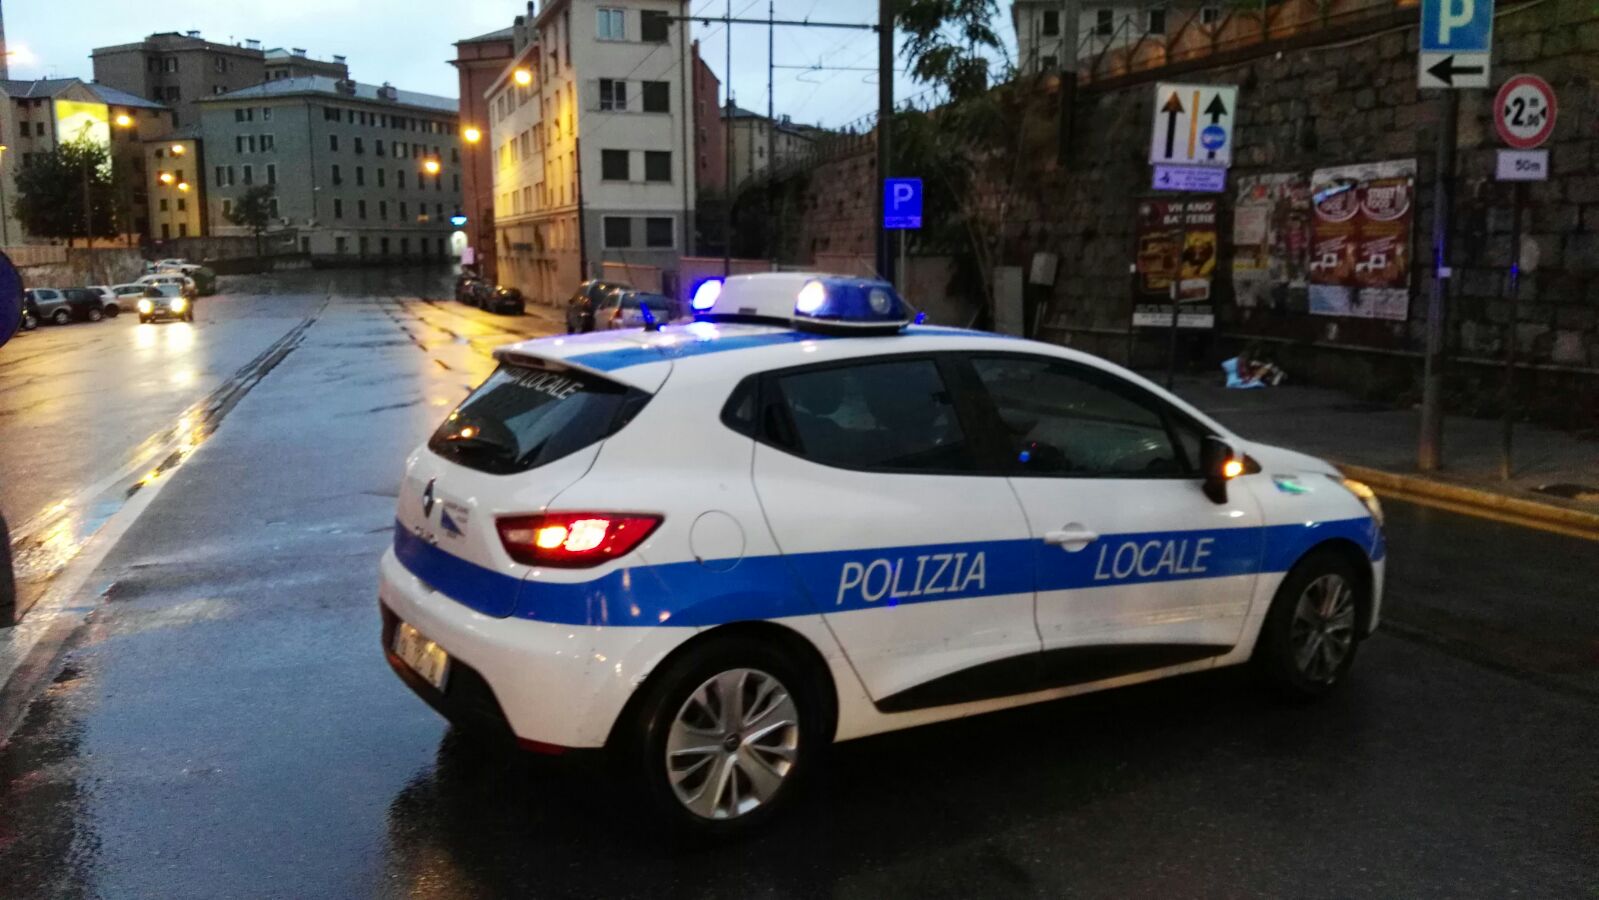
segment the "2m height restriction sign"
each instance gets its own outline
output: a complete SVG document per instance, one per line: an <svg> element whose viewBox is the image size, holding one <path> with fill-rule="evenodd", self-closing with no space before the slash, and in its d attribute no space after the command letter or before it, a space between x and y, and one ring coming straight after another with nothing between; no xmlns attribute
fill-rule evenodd
<svg viewBox="0 0 1599 900"><path fill-rule="evenodd" d="M1509 147L1520 150L1534 149L1544 143L1553 132L1557 111L1556 95L1552 87L1540 77L1528 74L1519 74L1506 81L1496 95L1494 112L1496 131L1503 142Z"/></svg>
<svg viewBox="0 0 1599 900"><path fill-rule="evenodd" d="M1231 162L1234 123L1237 106L1237 88L1233 86L1159 83L1156 88L1149 160L1152 164L1229 167Z"/></svg>

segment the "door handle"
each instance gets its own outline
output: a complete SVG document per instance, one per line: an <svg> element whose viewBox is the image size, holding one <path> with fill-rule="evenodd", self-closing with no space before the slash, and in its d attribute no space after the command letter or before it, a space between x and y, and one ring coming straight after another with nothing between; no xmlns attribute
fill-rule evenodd
<svg viewBox="0 0 1599 900"><path fill-rule="evenodd" d="M1043 539L1046 544L1059 546L1066 550L1074 552L1082 549L1099 538L1099 534L1092 530L1078 526L1071 526L1063 529L1044 532Z"/></svg>

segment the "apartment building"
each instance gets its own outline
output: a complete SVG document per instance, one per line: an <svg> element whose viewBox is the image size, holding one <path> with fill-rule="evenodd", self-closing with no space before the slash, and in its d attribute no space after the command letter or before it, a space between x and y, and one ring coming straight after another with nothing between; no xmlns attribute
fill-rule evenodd
<svg viewBox="0 0 1599 900"><path fill-rule="evenodd" d="M497 279L494 222L494 154L490 151L487 91L504 72L518 45L525 46L533 4L529 3L529 16L516 16L515 25L456 42L456 58L450 62L458 71L463 147L463 211L467 218L465 229L472 262L486 278ZM521 34L513 37L513 27Z"/></svg>
<svg viewBox="0 0 1599 900"><path fill-rule="evenodd" d="M336 261L441 259L457 254L466 237L456 237L449 219L460 212L462 163L456 99L314 75L273 80L201 101L200 132L204 137L206 205L211 234L248 234L248 229L229 223L231 207L251 187L270 184L275 190L274 229L293 230L301 252Z"/></svg>
<svg viewBox="0 0 1599 900"><path fill-rule="evenodd" d="M148 199L148 225L152 239L163 240L208 234L206 187L202 174L205 161L198 128L191 125L167 134L143 140L144 190Z"/></svg>
<svg viewBox="0 0 1599 900"><path fill-rule="evenodd" d="M671 0L553 0L534 18L528 39L489 90L490 150L495 154L494 183L496 238L502 282L518 284L533 301L553 304L565 298L580 279L600 275L606 262L659 272L665 288L672 290L681 257L691 249L696 190L690 89L692 62L686 25L669 17L685 15L687 3Z"/></svg>
<svg viewBox="0 0 1599 900"><path fill-rule="evenodd" d="M320 60L309 57L306 48L274 48L263 51L264 63L264 80L268 81L317 75L328 77L338 80L345 80L350 78L346 56L334 54L330 60Z"/></svg>
<svg viewBox="0 0 1599 900"><path fill-rule="evenodd" d="M693 74L692 96L697 188L702 192L720 193L726 190L728 157L724 119L720 97L721 81L699 54L699 41L692 42Z"/></svg>
<svg viewBox="0 0 1599 900"><path fill-rule="evenodd" d="M198 116L197 101L261 82L265 76L265 57L255 41L240 45L204 40L198 31L183 33L172 32L152 34L138 42L97 48L91 52L95 81L140 97L173 107L177 126L195 124Z"/></svg>
<svg viewBox="0 0 1599 900"><path fill-rule="evenodd" d="M167 107L100 84L89 84L75 78L30 80L0 80L0 97L4 97L4 113L0 115L0 208L0 245L29 241L14 215L15 175L37 155L52 150L60 143L84 138L106 145L112 160L114 181L125 194L118 200L132 215L123 225L138 234L149 234L144 175L143 139L171 132L174 112Z"/></svg>
<svg viewBox="0 0 1599 900"><path fill-rule="evenodd" d="M1218 24L1223 16L1220 0L1148 0L1142 3L1123 0L1013 0L1011 10L1018 48L1017 68L1025 75L1056 70L1071 65L1078 55L1096 54L1133 46L1149 38L1163 39L1191 19L1202 27ZM1074 40L1070 35L1073 17L1076 22Z"/></svg>
<svg viewBox="0 0 1599 900"><path fill-rule="evenodd" d="M730 112L724 110L722 118L725 127L732 130L732 154L730 170L734 193L762 179L774 165L779 171L809 159L821 130L816 127L796 124L785 114L774 121L763 115L735 106Z"/></svg>

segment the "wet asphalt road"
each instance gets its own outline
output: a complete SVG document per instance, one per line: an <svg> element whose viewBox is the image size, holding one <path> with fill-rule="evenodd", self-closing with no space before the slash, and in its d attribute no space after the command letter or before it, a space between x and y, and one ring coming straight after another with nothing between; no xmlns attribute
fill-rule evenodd
<svg viewBox="0 0 1599 900"><path fill-rule="evenodd" d="M64 644L45 691L13 710L21 724L0 751L0 897L949 896L1595 896L1599 887L1599 556L1593 543L1417 507L1391 505L1390 630L1366 643L1349 689L1317 706L1287 707L1257 693L1239 672L1219 672L843 744L797 814L754 842L711 850L667 851L634 831L601 776L484 753L459 739L389 673L378 647L374 565L388 538L402 457L491 365L486 349L541 325L413 299L440 290L404 273L310 273L248 281L203 309L189 352L217 386L309 318L293 345L184 459L86 584L92 613ZM149 408L150 381L130 376L105 388L133 392L125 403L81 389L55 401L104 457L119 458L216 387L197 383L194 398ZM99 352L30 360L41 376L72 370L126 371L140 342L111 331ZM8 468L0 470L0 504L71 494L73 481L12 493ZM12 377L12 352L71 334L32 336L0 352L0 378ZM7 467L19 417L0 416Z"/></svg>

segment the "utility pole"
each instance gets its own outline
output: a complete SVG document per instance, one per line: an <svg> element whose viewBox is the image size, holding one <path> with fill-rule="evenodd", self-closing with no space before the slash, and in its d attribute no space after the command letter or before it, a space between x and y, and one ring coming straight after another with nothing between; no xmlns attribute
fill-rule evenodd
<svg viewBox="0 0 1599 900"><path fill-rule="evenodd" d="M775 169L776 163L775 150L776 144L775 137L776 129L774 83L774 61L775 9L774 0L768 0L768 90L766 196L767 227L766 242L774 270L778 260L777 239L780 232L776 219L777 213L775 206Z"/></svg>
<svg viewBox="0 0 1599 900"><path fill-rule="evenodd" d="M879 277L892 283L894 279L894 263L888 230L884 226L885 203L884 186L890 175L890 129L894 99L893 67L895 26L892 0L879 0L879 56L878 63L879 93L877 135L876 183L874 187L876 222L876 269Z"/></svg>
<svg viewBox="0 0 1599 900"><path fill-rule="evenodd" d="M1424 471L1436 470L1442 466L1443 417L1442 407L1442 357L1445 311L1451 275L1448 248L1450 236L1456 151L1458 110L1458 90L1445 90L1441 99L1443 105L1437 144L1432 235L1434 275L1429 296L1420 431L1418 449L1418 468Z"/></svg>
<svg viewBox="0 0 1599 900"><path fill-rule="evenodd" d="M725 85L727 109L724 122L726 183L724 193L723 228L724 260L723 278L731 276L731 243L734 191L734 172L733 167L734 147L733 128L735 122L731 71L732 23L731 0L727 0L724 17L725 63Z"/></svg>

